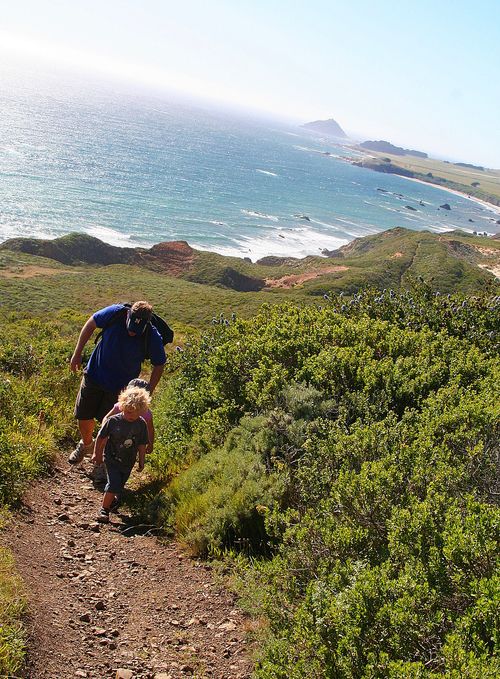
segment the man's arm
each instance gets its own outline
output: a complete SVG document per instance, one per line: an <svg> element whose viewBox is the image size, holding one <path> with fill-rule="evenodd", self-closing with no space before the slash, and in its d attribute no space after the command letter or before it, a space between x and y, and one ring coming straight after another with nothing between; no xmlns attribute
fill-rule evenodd
<svg viewBox="0 0 500 679"><path fill-rule="evenodd" d="M149 388L150 394L152 394L160 379L164 371L164 364L162 365L157 365L153 366L151 374L149 381Z"/></svg>
<svg viewBox="0 0 500 679"><path fill-rule="evenodd" d="M94 452L91 459L91 462L97 465L102 464L103 460L103 452L107 441L109 437L100 437L98 436L95 442Z"/></svg>
<svg viewBox="0 0 500 679"><path fill-rule="evenodd" d="M93 333L97 326L92 315L86 322L82 328L73 354L70 361L70 369L75 373L81 366L83 349Z"/></svg>

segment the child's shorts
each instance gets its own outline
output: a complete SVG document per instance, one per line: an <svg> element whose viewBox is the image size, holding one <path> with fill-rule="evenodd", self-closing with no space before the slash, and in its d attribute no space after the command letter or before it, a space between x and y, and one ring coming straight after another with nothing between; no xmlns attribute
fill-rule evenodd
<svg viewBox="0 0 500 679"><path fill-rule="evenodd" d="M115 494L120 494L123 490L126 483L131 473L133 467L126 467L113 460L105 460L105 464L107 476L107 483L104 490Z"/></svg>

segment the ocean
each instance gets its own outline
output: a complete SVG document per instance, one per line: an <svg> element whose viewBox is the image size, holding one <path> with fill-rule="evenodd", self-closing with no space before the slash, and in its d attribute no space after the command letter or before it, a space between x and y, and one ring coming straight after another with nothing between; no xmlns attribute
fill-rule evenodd
<svg viewBox="0 0 500 679"><path fill-rule="evenodd" d="M180 103L170 97L122 90L99 83L45 83L38 88L34 82L9 77L7 86L0 88L0 242L13 237L55 238L73 231L89 234L114 245L147 247L162 241L185 240L194 248L255 259L268 255L301 257L337 248L353 239L397 226L443 232L452 229L498 233L498 214L477 203L436 188L353 166L344 160L356 153L330 139L278 121L258 120L200 105ZM450 212L438 207L449 202Z"/></svg>

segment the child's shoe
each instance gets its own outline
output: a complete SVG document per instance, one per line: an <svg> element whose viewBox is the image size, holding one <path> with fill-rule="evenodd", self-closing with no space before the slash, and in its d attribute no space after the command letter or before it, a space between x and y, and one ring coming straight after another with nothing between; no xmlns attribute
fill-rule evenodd
<svg viewBox="0 0 500 679"><path fill-rule="evenodd" d="M98 522L103 523L109 523L109 510L108 510L103 507L101 507L98 513L97 520Z"/></svg>

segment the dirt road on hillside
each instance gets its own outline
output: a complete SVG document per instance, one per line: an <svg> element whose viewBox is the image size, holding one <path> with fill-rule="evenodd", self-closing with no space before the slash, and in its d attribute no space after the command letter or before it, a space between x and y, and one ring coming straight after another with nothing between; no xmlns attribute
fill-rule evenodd
<svg viewBox="0 0 500 679"><path fill-rule="evenodd" d="M110 525L97 525L95 518L101 495L82 470L71 468L60 460L52 476L34 485L26 496L24 509L16 514L0 539L14 554L18 570L26 583L29 600L29 654L25 677L29 679L62 679L80 677L92 679L114 678L119 667L131 671L134 678L178 679L182 677L225 679L244 679L251 675L250 651L246 638L250 622L235 606L234 597L217 584L209 567L188 557L173 543L163 543L153 535L135 530L127 515L113 515Z"/></svg>

